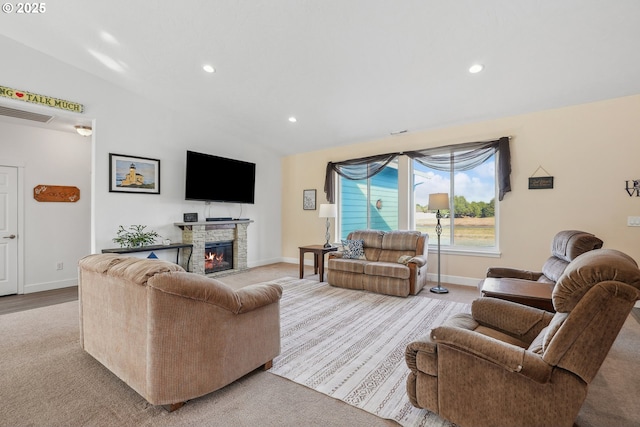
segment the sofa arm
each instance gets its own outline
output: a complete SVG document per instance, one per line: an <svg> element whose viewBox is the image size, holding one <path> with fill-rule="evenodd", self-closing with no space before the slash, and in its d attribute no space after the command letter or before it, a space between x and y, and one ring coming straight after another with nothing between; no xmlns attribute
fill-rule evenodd
<svg viewBox="0 0 640 427"><path fill-rule="evenodd" d="M197 274L184 272L170 272L156 275L147 282L149 286L162 292L211 304L237 314L247 312L259 307L278 301L282 293L282 289L279 285L271 284L257 284L236 290L215 279L205 277Z"/></svg>
<svg viewBox="0 0 640 427"><path fill-rule="evenodd" d="M460 328L445 326L441 326L432 330L431 337L438 345L443 344L498 365L507 371L524 375L540 383L549 382L553 368L538 355L515 345L500 341L476 332Z"/></svg>
<svg viewBox="0 0 640 427"><path fill-rule="evenodd" d="M427 257L424 255L418 255L420 256L415 256L410 259L409 259L407 263L411 263L415 264L419 268L425 266L427 263Z"/></svg>
<svg viewBox="0 0 640 427"><path fill-rule="evenodd" d="M487 269L486 277L499 278L513 278L536 281L544 274L541 272L535 272L524 270L510 268L496 267L491 267Z"/></svg>
<svg viewBox="0 0 640 427"><path fill-rule="evenodd" d="M236 293L239 298L241 306L238 313L245 313L254 309L274 303L278 302L282 295L283 290L280 285L272 284L257 284L244 287L237 290Z"/></svg>
<svg viewBox="0 0 640 427"><path fill-rule="evenodd" d="M495 298L479 298L472 302L471 310L473 319L480 324L497 329L518 337L525 341L529 341L536 337L549 323L553 317L553 314L540 309L523 305L509 301Z"/></svg>

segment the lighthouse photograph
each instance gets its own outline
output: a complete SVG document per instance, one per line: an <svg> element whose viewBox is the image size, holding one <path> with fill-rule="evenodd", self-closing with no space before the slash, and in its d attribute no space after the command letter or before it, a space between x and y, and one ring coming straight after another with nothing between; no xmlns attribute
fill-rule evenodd
<svg viewBox="0 0 640 427"><path fill-rule="evenodd" d="M110 192L122 192L141 193L160 194L160 161L156 159L138 157L115 154L110 154Z"/></svg>

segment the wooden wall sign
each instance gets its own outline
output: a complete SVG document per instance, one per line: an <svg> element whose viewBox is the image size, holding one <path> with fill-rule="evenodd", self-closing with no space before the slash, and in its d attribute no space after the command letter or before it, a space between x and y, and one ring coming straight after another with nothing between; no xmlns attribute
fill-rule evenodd
<svg viewBox="0 0 640 427"><path fill-rule="evenodd" d="M540 165L532 175L529 179L528 189L553 189L554 183L554 177L552 176ZM549 176L543 176L535 177L536 173L541 170Z"/></svg>
<svg viewBox="0 0 640 427"><path fill-rule="evenodd" d="M553 189L554 180L554 176L548 176L544 177L529 177L529 184L528 189Z"/></svg>
<svg viewBox="0 0 640 427"><path fill-rule="evenodd" d="M11 87L0 86L0 96L12 99L41 105L49 107L57 108L74 112L83 113L84 107L82 104L70 101L39 94L32 93L27 91L10 88Z"/></svg>
<svg viewBox="0 0 640 427"><path fill-rule="evenodd" d="M34 188L34 200L41 202L77 202L80 198L80 191L77 187L71 186L40 185L39 185Z"/></svg>

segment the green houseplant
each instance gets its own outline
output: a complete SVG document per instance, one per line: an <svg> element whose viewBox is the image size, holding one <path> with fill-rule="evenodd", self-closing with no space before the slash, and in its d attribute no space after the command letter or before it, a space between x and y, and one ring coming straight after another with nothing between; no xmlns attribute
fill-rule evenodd
<svg viewBox="0 0 640 427"><path fill-rule="evenodd" d="M145 231L146 226L142 225L132 225L126 230L121 224L117 232L117 237L112 239L116 243L120 245L120 247L137 247L152 245L159 236L159 234L154 231Z"/></svg>

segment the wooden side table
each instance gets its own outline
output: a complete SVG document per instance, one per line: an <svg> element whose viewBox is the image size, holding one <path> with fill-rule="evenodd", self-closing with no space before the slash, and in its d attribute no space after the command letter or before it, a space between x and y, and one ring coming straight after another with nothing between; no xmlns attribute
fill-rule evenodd
<svg viewBox="0 0 640 427"><path fill-rule="evenodd" d="M310 252L314 254L314 274L319 274L319 281L322 282L324 281L324 255L329 252L335 251L339 248L335 247L329 247L327 248L322 245L310 245L308 246L303 246L299 247L300 253L300 279L302 279L304 275L304 253Z"/></svg>
<svg viewBox="0 0 640 427"><path fill-rule="evenodd" d="M544 283L528 280L509 278L485 278L481 284L481 292L483 297L492 297L511 301L545 310L551 312L555 312L552 301L552 296L553 284Z"/></svg>

